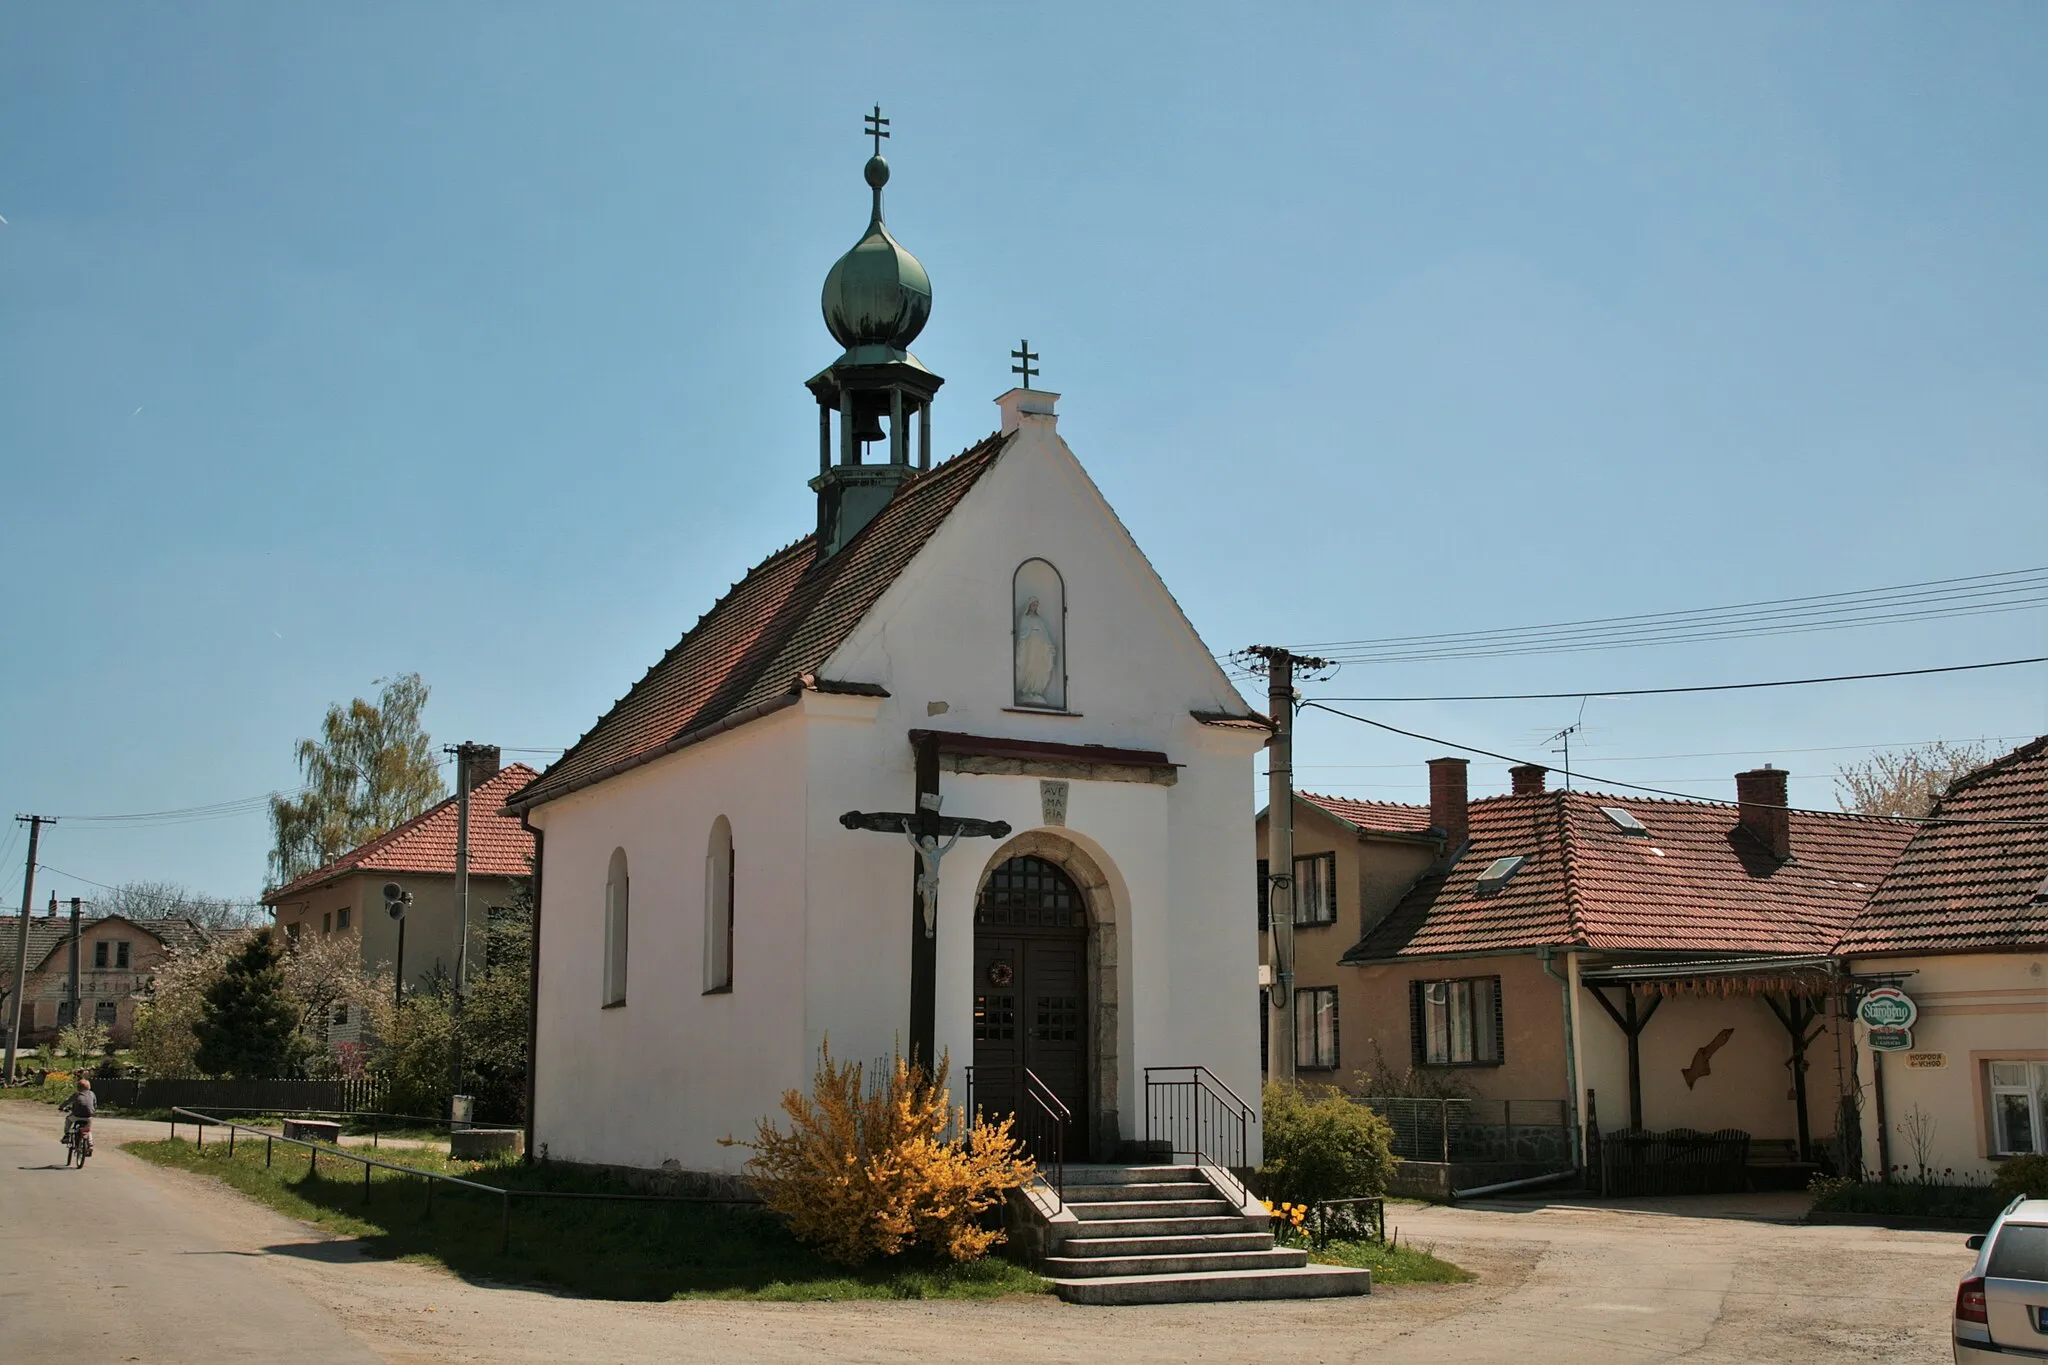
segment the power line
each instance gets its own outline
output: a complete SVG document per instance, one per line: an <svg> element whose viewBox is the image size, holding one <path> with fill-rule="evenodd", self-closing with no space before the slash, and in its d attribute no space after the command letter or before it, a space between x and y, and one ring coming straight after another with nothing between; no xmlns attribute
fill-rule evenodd
<svg viewBox="0 0 2048 1365"><path fill-rule="evenodd" d="M1533 761L1404 729L1335 708L1318 701L1304 701L1301 706L1319 710L1398 735L1519 765L1550 767ZM2024 819L1976 819L1945 817L1917 817L1868 814L1807 808L1786 807L1796 813L1836 816L1852 815L1856 817L1922 825L1962 824L2025 827L2048 826L2048 821ZM1726 805L1732 803L1684 792L1596 777L1581 772L1578 779L1592 784L1619 788L1700 803Z"/></svg>
<svg viewBox="0 0 2048 1365"><path fill-rule="evenodd" d="M1602 756L1595 761L1603 763L1665 761L1690 758L1769 756L1908 748L1943 742L1937 739L1844 745L1790 748L1761 748L1732 751L1711 751L1635 756ZM1296 771L1323 770L1387 770L1412 768L1410 763L1382 764L1295 764ZM2004 744L2032 738L2031 734L2016 736L1985 736L1974 742Z"/></svg>
<svg viewBox="0 0 2048 1365"><path fill-rule="evenodd" d="M1312 647L1345 662L1402 662L1584 651L1839 629L1896 622L2036 609L2048 603L2048 569L2035 568L1881 588L1779 599L1721 607L1600 618L1523 627L1323 642Z"/></svg>
<svg viewBox="0 0 2048 1365"><path fill-rule="evenodd" d="M2048 662L2048 655L2027 658L1960 665L1769 681L1631 689L1597 689L1536 694L1487 694L1381 697L1329 697L1316 700L1358 703L1454 702L1584 698L1593 696L1618 697L1760 689L1852 681L1930 675L2028 665Z"/></svg>

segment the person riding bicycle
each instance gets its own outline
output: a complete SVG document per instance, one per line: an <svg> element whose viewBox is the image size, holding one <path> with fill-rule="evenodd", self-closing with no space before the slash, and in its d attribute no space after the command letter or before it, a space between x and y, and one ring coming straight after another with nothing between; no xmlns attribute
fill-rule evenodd
<svg viewBox="0 0 2048 1365"><path fill-rule="evenodd" d="M75 1124L81 1119L89 1124L95 1112L97 1099L91 1088L90 1079L78 1077L74 1094L60 1104L60 1109L66 1116L62 1141L67 1145L72 1141Z"/></svg>

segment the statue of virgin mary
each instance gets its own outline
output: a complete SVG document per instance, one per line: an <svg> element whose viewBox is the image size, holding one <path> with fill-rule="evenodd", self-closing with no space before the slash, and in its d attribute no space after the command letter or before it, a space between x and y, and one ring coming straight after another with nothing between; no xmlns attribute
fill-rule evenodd
<svg viewBox="0 0 2048 1365"><path fill-rule="evenodd" d="M1052 628L1039 613L1039 599L1032 596L1019 616L1015 633L1015 691L1018 704L1033 706L1059 706L1063 700L1052 695L1060 676L1059 645Z"/></svg>

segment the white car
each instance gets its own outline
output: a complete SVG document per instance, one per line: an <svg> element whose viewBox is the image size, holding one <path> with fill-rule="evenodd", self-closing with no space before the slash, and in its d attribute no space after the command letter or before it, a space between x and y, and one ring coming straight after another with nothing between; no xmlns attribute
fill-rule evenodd
<svg viewBox="0 0 2048 1365"><path fill-rule="evenodd" d="M1953 1322L1954 1359L1958 1362L1997 1362L2009 1365L2028 1360L2048 1362L2048 1199L2016 1199L2001 1213L1988 1233L1967 1241L1979 1254L1968 1276L1958 1285Z"/></svg>

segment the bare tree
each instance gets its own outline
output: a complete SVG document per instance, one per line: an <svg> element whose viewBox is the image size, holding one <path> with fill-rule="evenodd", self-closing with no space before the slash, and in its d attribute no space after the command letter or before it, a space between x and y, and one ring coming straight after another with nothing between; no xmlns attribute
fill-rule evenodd
<svg viewBox="0 0 2048 1365"><path fill-rule="evenodd" d="M116 914L132 919L186 918L213 932L227 932L264 922L269 916L261 905L197 893L179 883L157 880L137 880L118 885L93 900L96 914Z"/></svg>
<svg viewBox="0 0 2048 1365"><path fill-rule="evenodd" d="M1989 762L1992 756L1984 744L1938 741L1914 748L1880 752L1836 770L1837 801L1844 809L1872 815L1922 817L1931 814L1936 800L1952 782Z"/></svg>

